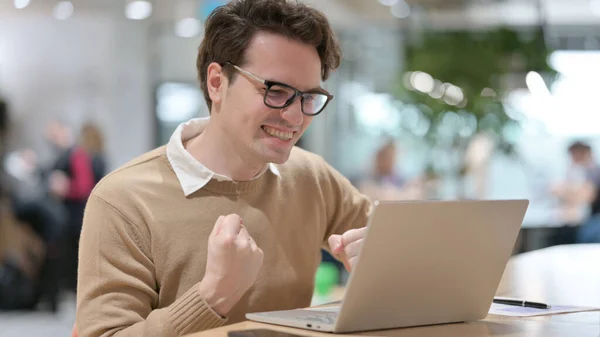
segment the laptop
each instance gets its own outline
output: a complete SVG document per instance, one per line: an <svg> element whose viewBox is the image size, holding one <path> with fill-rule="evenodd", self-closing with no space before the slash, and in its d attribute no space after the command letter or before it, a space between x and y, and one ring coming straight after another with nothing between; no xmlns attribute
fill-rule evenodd
<svg viewBox="0 0 600 337"><path fill-rule="evenodd" d="M461 201L376 202L368 222L368 227L362 249L346 286L345 295L339 306L253 313L248 313L245 318L254 321L327 332L342 333L460 322L475 321L486 317L507 263L513 250L528 204L528 200L475 200Z"/></svg>

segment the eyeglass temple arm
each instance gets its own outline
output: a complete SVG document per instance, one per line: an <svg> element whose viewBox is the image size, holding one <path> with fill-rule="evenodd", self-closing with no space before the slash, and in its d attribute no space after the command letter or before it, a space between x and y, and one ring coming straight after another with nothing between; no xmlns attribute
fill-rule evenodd
<svg viewBox="0 0 600 337"><path fill-rule="evenodd" d="M252 78L264 84L265 84L266 80L263 79L239 67L228 62L226 63L232 65L235 69Z"/></svg>

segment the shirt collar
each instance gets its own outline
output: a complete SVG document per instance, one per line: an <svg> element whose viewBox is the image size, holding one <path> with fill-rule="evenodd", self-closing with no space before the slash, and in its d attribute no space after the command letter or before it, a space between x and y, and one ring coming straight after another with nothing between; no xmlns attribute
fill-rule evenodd
<svg viewBox="0 0 600 337"><path fill-rule="evenodd" d="M169 141L166 148L166 155L180 183L185 195L188 196L202 188L213 178L222 181L232 181L232 179L226 176L218 174L212 171L197 160L184 148L182 143L202 133L208 124L210 117L205 118L195 118L181 124L176 128ZM280 173L273 163L269 163L254 179L262 175L265 171L269 170L274 174L281 178Z"/></svg>

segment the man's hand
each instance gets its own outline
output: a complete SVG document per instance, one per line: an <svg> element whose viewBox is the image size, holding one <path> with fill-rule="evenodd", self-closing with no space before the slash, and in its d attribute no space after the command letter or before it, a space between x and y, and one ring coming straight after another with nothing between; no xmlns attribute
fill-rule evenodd
<svg viewBox="0 0 600 337"><path fill-rule="evenodd" d="M208 255L205 275L199 286L201 294L208 304L221 316L225 316L244 294L254 283L263 262L263 252L256 244L243 225L243 221L239 215L235 214L220 216L217 220L208 241Z"/></svg>
<svg viewBox="0 0 600 337"><path fill-rule="evenodd" d="M352 229L346 232L341 235L337 234L331 235L328 240L331 251L340 261L342 261L346 269L349 273L351 271L362 247L367 227L356 229Z"/></svg>

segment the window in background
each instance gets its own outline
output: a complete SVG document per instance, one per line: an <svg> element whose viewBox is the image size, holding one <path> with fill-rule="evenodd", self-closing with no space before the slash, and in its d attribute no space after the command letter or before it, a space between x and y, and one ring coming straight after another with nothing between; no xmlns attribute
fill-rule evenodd
<svg viewBox="0 0 600 337"><path fill-rule="evenodd" d="M600 51L556 51L550 56L550 64L559 72L559 76L550 89L536 90L535 86L529 90L516 91L508 100L527 117L526 130L535 129L554 136L569 137L586 137L600 134L598 126L600 119L600 114L598 114L597 89L600 85Z"/></svg>

